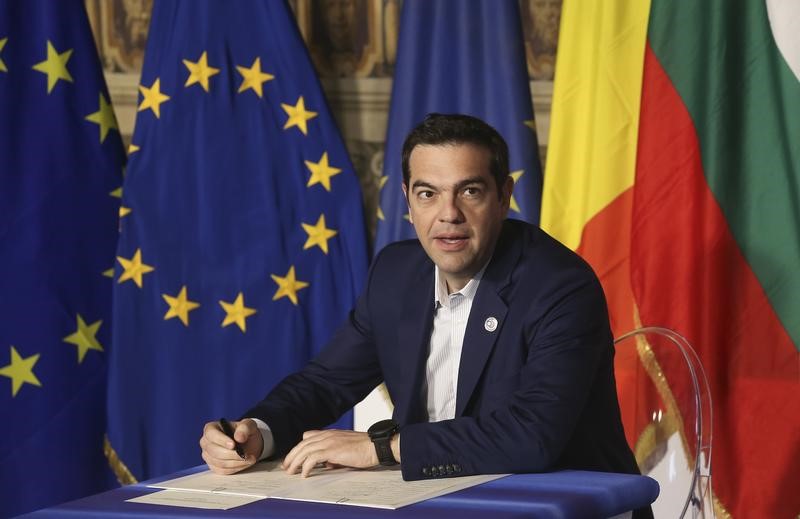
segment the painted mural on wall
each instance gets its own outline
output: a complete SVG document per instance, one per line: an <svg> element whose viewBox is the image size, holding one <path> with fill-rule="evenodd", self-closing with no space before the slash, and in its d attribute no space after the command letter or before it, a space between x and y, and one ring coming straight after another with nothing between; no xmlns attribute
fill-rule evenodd
<svg viewBox="0 0 800 519"><path fill-rule="evenodd" d="M141 71L153 0L86 0L86 6L99 52L105 71L113 73L129 73L138 75Z"/></svg>
<svg viewBox="0 0 800 519"><path fill-rule="evenodd" d="M521 0L520 5L529 76L534 80L553 80L554 74L562 0Z"/></svg>
<svg viewBox="0 0 800 519"><path fill-rule="evenodd" d="M400 14L403 0L288 0L319 75L322 79L353 78L392 78L396 59ZM101 60L107 74L129 74L134 87L141 71L153 0L85 0ZM529 76L534 81L553 81L562 0L519 0ZM340 123L344 139L362 185L369 228L373 232L379 195L383 153L381 143L364 141L348 133L348 128Z"/></svg>
<svg viewBox="0 0 800 519"><path fill-rule="evenodd" d="M398 33L400 0L295 0L293 6L298 23L320 77L352 77L356 78L373 77L390 77L393 71Z"/></svg>
<svg viewBox="0 0 800 519"><path fill-rule="evenodd" d="M320 77L391 77L395 61L402 0L289 0ZM105 70L114 73L138 73L141 68L153 0L85 0ZM520 0L529 74L533 80L552 80L555 61L562 0Z"/></svg>

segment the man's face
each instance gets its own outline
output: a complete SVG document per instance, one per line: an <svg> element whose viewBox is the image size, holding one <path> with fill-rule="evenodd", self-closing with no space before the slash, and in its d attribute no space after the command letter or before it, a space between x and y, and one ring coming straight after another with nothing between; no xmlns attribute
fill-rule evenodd
<svg viewBox="0 0 800 519"><path fill-rule="evenodd" d="M487 149L470 144L451 145L421 145L414 148L409 159L410 178L408 187L403 186L408 202L411 220L424 250L441 271L451 292L461 289L469 280L491 257L509 206L513 180L509 177L499 198L495 181L490 172L490 153Z"/></svg>

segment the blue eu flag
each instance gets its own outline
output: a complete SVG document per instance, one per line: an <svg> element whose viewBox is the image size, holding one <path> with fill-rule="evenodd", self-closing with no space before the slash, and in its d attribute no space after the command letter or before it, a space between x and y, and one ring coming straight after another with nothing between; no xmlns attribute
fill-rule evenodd
<svg viewBox="0 0 800 519"><path fill-rule="evenodd" d="M124 151L82 0L0 1L0 414L0 517L12 516L103 490L114 484L102 451L105 422L106 356L111 338L111 277L118 231L119 189L122 183Z"/></svg>
<svg viewBox="0 0 800 519"><path fill-rule="evenodd" d="M509 216L538 224L539 218L542 178L518 4L517 0L406 0L403 6L385 152L384 175L382 179L375 252L393 241L416 237L408 218L408 208L402 193L401 149L405 136L431 112L469 114L483 119L499 131L509 145L511 175L515 183Z"/></svg>
<svg viewBox="0 0 800 519"><path fill-rule="evenodd" d="M360 187L288 5L282 1L185 1L155 2L141 79L138 112L123 197L121 231L115 276L113 349L109 353L108 435L114 468L123 481L146 478L202 463L197 443L204 423L224 416L235 418L261 398L286 375L300 368L321 349L352 307L365 279L368 257Z"/></svg>

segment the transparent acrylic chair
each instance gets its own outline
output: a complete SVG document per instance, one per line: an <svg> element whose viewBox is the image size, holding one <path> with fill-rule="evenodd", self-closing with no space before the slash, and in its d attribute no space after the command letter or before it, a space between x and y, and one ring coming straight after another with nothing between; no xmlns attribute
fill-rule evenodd
<svg viewBox="0 0 800 519"><path fill-rule="evenodd" d="M621 411L627 439L633 449L641 472L657 480L661 488L660 496L652 506L655 518L714 518L711 477L712 411L710 392L704 370L695 351L684 337L669 329L655 326L638 328L615 339L615 368Z"/></svg>

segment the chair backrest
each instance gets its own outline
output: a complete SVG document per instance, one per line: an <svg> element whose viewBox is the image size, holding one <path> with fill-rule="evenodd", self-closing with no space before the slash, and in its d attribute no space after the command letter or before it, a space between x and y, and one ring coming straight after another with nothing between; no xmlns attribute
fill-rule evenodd
<svg viewBox="0 0 800 519"><path fill-rule="evenodd" d="M705 373L696 352L684 337L672 330L661 327L649 326L636 329L615 339L615 372L623 421L627 438L633 450L642 473L656 479L661 487L661 492L653 507L655 518L714 517L713 499L711 487L712 406L710 393Z"/></svg>

